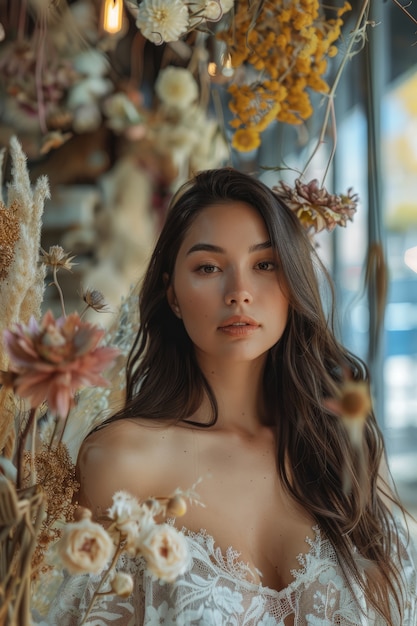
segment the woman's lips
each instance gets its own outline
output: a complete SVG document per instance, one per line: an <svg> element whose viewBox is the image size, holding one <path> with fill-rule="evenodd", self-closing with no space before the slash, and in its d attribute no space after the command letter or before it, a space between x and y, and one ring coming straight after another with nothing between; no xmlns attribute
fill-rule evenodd
<svg viewBox="0 0 417 626"><path fill-rule="evenodd" d="M260 326L258 322L252 318L244 316L234 316L224 321L219 327L220 331L226 334L234 336L247 336L251 334L257 330Z"/></svg>

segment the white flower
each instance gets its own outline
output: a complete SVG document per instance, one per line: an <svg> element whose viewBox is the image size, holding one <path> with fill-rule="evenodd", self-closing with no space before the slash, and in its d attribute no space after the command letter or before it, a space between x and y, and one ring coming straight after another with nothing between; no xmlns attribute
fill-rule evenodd
<svg viewBox="0 0 417 626"><path fill-rule="evenodd" d="M134 584L131 575L127 573L123 572L117 572L111 582L111 588L113 592L122 597L127 597L132 594Z"/></svg>
<svg viewBox="0 0 417 626"><path fill-rule="evenodd" d="M103 113L108 117L107 126L116 132L124 130L127 126L136 125L142 122L143 118L133 103L126 94L120 92L110 96L103 104Z"/></svg>
<svg viewBox="0 0 417 626"><path fill-rule="evenodd" d="M187 31L189 24L188 10L185 4L180 0L143 0L139 6L137 17L136 24L144 37L156 44L160 44L164 42L176 41Z"/></svg>
<svg viewBox="0 0 417 626"><path fill-rule="evenodd" d="M74 132L81 134L87 132L93 132L100 127L102 119L101 112L96 103L90 103L81 106L76 109L74 113L74 117L72 125Z"/></svg>
<svg viewBox="0 0 417 626"><path fill-rule="evenodd" d="M173 582L178 576L186 571L189 563L189 556L188 547L184 535L168 524L160 524L153 527L145 536L142 540L141 547L141 551L147 563L149 570L159 578L167 582Z"/></svg>
<svg viewBox="0 0 417 626"><path fill-rule="evenodd" d="M210 21L218 21L222 18L224 14L230 11L234 4L234 0L196 0L190 3L190 10L192 15L191 22L193 25L202 20L203 19Z"/></svg>
<svg viewBox="0 0 417 626"><path fill-rule="evenodd" d="M165 124L161 124L155 134L155 145L162 151L168 151L174 160L179 159L184 159L188 157L198 141L198 136L195 127L188 127L181 123L175 125Z"/></svg>
<svg viewBox="0 0 417 626"><path fill-rule="evenodd" d="M155 85L155 90L159 98L164 105L178 109L183 110L190 106L198 98L198 85L190 71L184 68L169 66L159 72Z"/></svg>
<svg viewBox="0 0 417 626"><path fill-rule="evenodd" d="M139 501L133 496L127 492L120 490L113 495L113 504L108 510L109 517L115 522L118 527L120 527L125 523L133 519L137 519L142 516L142 510Z"/></svg>
<svg viewBox="0 0 417 626"><path fill-rule="evenodd" d="M78 522L65 525L61 539L57 543L56 548L64 566L70 574L89 573L99 573L109 560L113 552L113 544L110 537L101 525L93 522L87 516Z"/></svg>
<svg viewBox="0 0 417 626"><path fill-rule="evenodd" d="M109 516L113 522L109 528L108 531L112 536L115 530L121 534L126 543L125 547L127 552L134 555L138 552L138 546L141 540L140 533L147 533L149 529L154 523L151 509L145 504L140 504L136 498L128 493L123 491L117 491L113 497L113 505L108 511Z"/></svg>
<svg viewBox="0 0 417 626"><path fill-rule="evenodd" d="M190 156L190 168L195 172L205 169L212 169L218 167L229 158L229 152L228 145L221 132L217 122L213 119L206 119L206 124L201 130L200 140L196 144Z"/></svg>
<svg viewBox="0 0 417 626"><path fill-rule="evenodd" d="M109 72L109 62L106 56L102 53L90 47L88 50L81 52L74 57L73 63L75 70L82 75L90 77L103 77Z"/></svg>

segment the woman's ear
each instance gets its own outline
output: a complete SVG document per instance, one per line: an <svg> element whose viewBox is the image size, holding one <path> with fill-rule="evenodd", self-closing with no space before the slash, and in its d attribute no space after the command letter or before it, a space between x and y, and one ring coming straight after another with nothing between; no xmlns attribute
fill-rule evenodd
<svg viewBox="0 0 417 626"><path fill-rule="evenodd" d="M169 282L169 278L168 274L164 274L163 277L164 282L167 287L166 291L166 295L168 303L175 315L181 320L181 312L178 304L173 285Z"/></svg>

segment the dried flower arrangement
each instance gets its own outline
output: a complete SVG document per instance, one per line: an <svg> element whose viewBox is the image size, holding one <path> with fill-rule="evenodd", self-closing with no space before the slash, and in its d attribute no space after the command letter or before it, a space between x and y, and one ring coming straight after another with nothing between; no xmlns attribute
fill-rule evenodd
<svg viewBox="0 0 417 626"><path fill-rule="evenodd" d="M102 372L122 369L116 361L127 347L126 335L121 331L114 341L121 347L101 344L106 331L82 319L82 313L65 314L63 295L57 277L58 270L71 270L73 259L57 245L44 252L39 262L41 215L48 188L47 180L41 179L32 193L25 157L16 137L11 140L12 175L8 200L0 206L2 225L11 220L13 237L4 239L0 284L2 307L9 297L14 308L6 308L3 319L0 382L0 411L2 415L0 470L0 546L2 557L0 565L0 623L6 626L28 626L32 624L31 605L37 602L36 591L43 593L42 577L54 567L66 569L70 573L103 573L102 580L81 622L85 623L94 602L104 593L130 594L131 584L128 574L114 571L118 558L123 551L144 557L150 570L163 580L172 581L188 564L188 555L184 537L172 527L160 522L164 517L184 514L187 500L198 501L193 489L140 503L127 493L117 493L109 513L110 525L107 530L91 520L91 513L74 504L78 486L75 475L74 458L66 439L66 427L75 422L75 430L79 429L79 409L83 410L82 395L90 391L87 402L89 411L95 411L89 400L109 384ZM53 282L60 294L63 315L56 319L49 310L40 318L46 266L52 268ZM101 312L106 306L102 295L93 289L82 294L86 306ZM52 545L59 560L49 561ZM109 591L102 591L109 581ZM94 420L89 419L88 429Z"/></svg>
<svg viewBox="0 0 417 626"><path fill-rule="evenodd" d="M232 68L237 69L244 65L252 67L254 71L250 80L251 73L246 71L240 80L233 81L228 90L231 97L229 106L234 115L231 125L236 130L232 144L238 151L248 151L260 146L260 134L274 120L298 126L313 114L309 91L327 94L330 89L325 77L329 58L334 57L338 52L335 42L339 39L343 23L342 14L352 9L348 2L335 11L335 18L328 18L318 0L306 0L285 4L268 0L261 3L237 3L233 21L228 28L217 35L226 45L226 54L230 59Z"/></svg>
<svg viewBox="0 0 417 626"><path fill-rule="evenodd" d="M91 520L91 513L72 504L78 487L73 468L79 444L89 429L111 412L113 400L123 395L123 362L135 333L129 299L121 305L119 318L108 333L82 320L84 312L66 315L64 299L57 277L58 271L71 270L73 259L57 245L44 252L38 264L43 203L49 194L47 179L41 178L32 192L25 157L16 138L11 139L13 178L7 201L0 201L0 323L5 349L0 351L1 386L0 391L0 521L5 530L0 537L4 557L0 566L0 623L10 626L29 626L30 596L52 564L48 560L52 544L68 573L103 573L92 603L104 594L129 595L133 587L129 573L114 570L119 554L142 555L155 575L170 582L187 567L187 554L182 535L160 520L185 512L186 500L197 501L193 489L140 503L127 493L115 493L107 530ZM233 2L226 0L183 2L179 0L144 0L136 5L129 0L126 5L135 13L137 27L155 44L175 41L193 29L203 32L209 22L231 15L232 25L220 34L235 65L250 64L258 74L255 86L229 85L235 121L234 147L238 150L250 150L260 142L260 134L275 118L293 125L312 114L306 88L326 92L328 97L323 128L325 132L339 73L331 89L323 79L327 57L333 56L347 3L331 21L323 19L317 0L293 4L289 10L274 2ZM78 89L69 100L74 106L71 124L77 119L94 121L93 106L100 100L100 113L110 128L133 139L146 136L155 150L169 150L182 178L188 175L189 168L214 167L228 155L228 147L216 121L208 119L194 72L201 50L197 48L188 68L168 66L160 72L155 84L158 105L148 112L130 91L112 93L102 69L95 78L82 72L84 80L95 83L94 102L85 103ZM359 200L350 188L346 194L330 194L318 180L303 182L305 169L291 186L281 181L273 190L289 205L309 233L329 231L352 220ZM369 410L369 391L348 380L327 407L345 424L353 445L360 445L365 418ZM56 147L67 138L68 121L44 91L43 108L39 109L39 84L31 85L35 115L51 132L45 136L44 151ZM56 319L48 312L41 318L46 270L49 266L60 297L63 317ZM349 58L353 46L364 33L369 0L365 0L344 59ZM107 308L101 292L89 289L81 296L86 306L100 312ZM275 76L276 61L270 51L280 46L288 66ZM275 24L277 15L280 33L274 27L268 35L262 25ZM17 51L13 48L3 61L11 64ZM25 101L25 85L19 85L20 102ZM76 80L66 87L66 95L76 89ZM41 604L39 592L33 594L32 602ZM72 68L60 68L60 72L72 74ZM112 388L105 387L107 378L112 380ZM91 604L81 622L87 621ZM31 67L38 62L29 56ZM52 89L53 97L62 92ZM58 500L53 494L65 494ZM253 13L244 12L250 5Z"/></svg>
<svg viewBox="0 0 417 626"><path fill-rule="evenodd" d="M331 232L337 225L346 226L347 220L352 221L357 208L358 196L349 189L346 194L332 194L325 188L320 186L317 178L305 184L299 179L295 179L294 188L282 181L273 188L276 193L295 213L307 231L318 233L325 229Z"/></svg>

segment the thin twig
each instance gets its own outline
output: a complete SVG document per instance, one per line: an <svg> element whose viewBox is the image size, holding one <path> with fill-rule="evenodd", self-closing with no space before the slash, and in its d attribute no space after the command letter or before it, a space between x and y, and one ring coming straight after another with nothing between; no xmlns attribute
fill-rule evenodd
<svg viewBox="0 0 417 626"><path fill-rule="evenodd" d="M36 408L31 408L26 424L22 433L19 439L17 454L17 487L22 488L24 465L24 453L26 445L27 438L30 431L31 430L36 413Z"/></svg>
<svg viewBox="0 0 417 626"><path fill-rule="evenodd" d="M333 132L333 142L331 152L324 172L321 183L321 187L324 187L324 184L336 151L337 143L337 131L335 111L334 102L332 98L330 107L331 117L331 121Z"/></svg>
<svg viewBox="0 0 417 626"><path fill-rule="evenodd" d="M366 26L367 22L363 25L362 24L365 15L369 7L370 0L364 0L358 17L350 38L349 43L345 52L341 63L336 74L334 81L329 93L326 96L328 100L324 116L322 127L319 138L313 151L306 163L300 177L301 179L303 177L308 167L324 141L331 112L334 105L333 101L335 96L338 85L346 65L352 54L353 47L357 40L358 33ZM326 173L328 172L331 160L326 168ZM334 153L332 149L332 158Z"/></svg>
<svg viewBox="0 0 417 626"><path fill-rule="evenodd" d="M93 595L82 620L79 626L84 626L89 615L97 598L104 594L100 590L103 586L107 580L115 565L119 557L123 550L123 546L119 544L119 545L114 555L111 563L109 567L101 579L98 586Z"/></svg>
<svg viewBox="0 0 417 626"><path fill-rule="evenodd" d="M400 0L393 0L393 1L407 16L410 19L417 25L417 19L412 16L407 10L399 1ZM411 4L411 3L412 2L408 3Z"/></svg>
<svg viewBox="0 0 417 626"><path fill-rule="evenodd" d="M53 270L53 283L51 284L54 284L58 291L63 316L66 317L65 305L64 300L64 296L61 288L58 281L57 276L57 267L58 266L54 265Z"/></svg>
<svg viewBox="0 0 417 626"><path fill-rule="evenodd" d="M45 49L45 41L47 34L46 16L42 12L38 22L38 46L35 73L35 79L37 98L38 116L40 128L43 135L47 132L43 86L44 55Z"/></svg>

